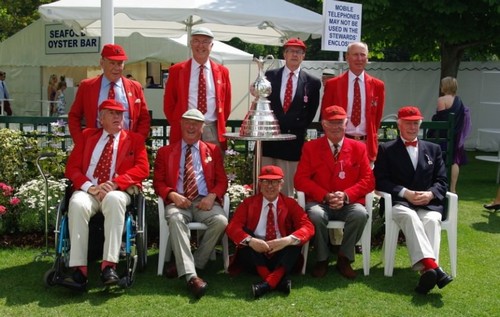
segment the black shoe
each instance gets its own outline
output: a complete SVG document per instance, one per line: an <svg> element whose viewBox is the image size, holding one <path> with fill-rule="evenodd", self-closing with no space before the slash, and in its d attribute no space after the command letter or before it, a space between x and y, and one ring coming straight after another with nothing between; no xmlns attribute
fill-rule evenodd
<svg viewBox="0 0 500 317"><path fill-rule="evenodd" d="M484 204L483 207L488 210L493 210L497 211L500 210L500 204L492 204L488 205Z"/></svg>
<svg viewBox="0 0 500 317"><path fill-rule="evenodd" d="M416 292L420 294L425 295L436 285L437 281L437 274L435 270L428 270L423 273L420 277L419 282L415 289Z"/></svg>
<svg viewBox="0 0 500 317"><path fill-rule="evenodd" d="M104 268L104 269L101 273L101 279L105 286L113 285L117 284L119 281L119 277L117 273L111 266L108 266Z"/></svg>
<svg viewBox="0 0 500 317"><path fill-rule="evenodd" d="M70 276L67 276L60 280L59 280L58 284L59 284L70 289L78 291L85 292L87 287L88 281L87 277L82 273L80 269L75 269L71 274Z"/></svg>
<svg viewBox="0 0 500 317"><path fill-rule="evenodd" d="M284 277L276 287L276 291L277 290L285 294L285 295L289 295L291 291L292 283L290 279Z"/></svg>
<svg viewBox="0 0 500 317"><path fill-rule="evenodd" d="M256 299L269 292L270 292L271 288L269 284L266 282L265 281L258 283L254 284L253 283L251 287L254 298L256 298Z"/></svg>
<svg viewBox="0 0 500 317"><path fill-rule="evenodd" d="M443 271L442 268L439 267L434 270L436 272L437 278L437 286L441 289L454 280L453 279L453 278Z"/></svg>

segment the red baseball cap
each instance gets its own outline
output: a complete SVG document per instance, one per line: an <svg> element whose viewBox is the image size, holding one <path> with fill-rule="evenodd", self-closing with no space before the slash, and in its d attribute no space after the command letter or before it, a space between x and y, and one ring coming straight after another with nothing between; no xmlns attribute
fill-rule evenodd
<svg viewBox="0 0 500 317"><path fill-rule="evenodd" d="M102 48L101 55L102 57L110 60L121 61L126 60L128 59L124 49L120 45L114 44L107 44Z"/></svg>
<svg viewBox="0 0 500 317"><path fill-rule="evenodd" d="M272 180L283 179L284 175L283 171L280 167L272 165L262 166L258 180L265 179Z"/></svg>
<svg viewBox="0 0 500 317"><path fill-rule="evenodd" d="M407 120L419 120L423 119L423 117L418 107L412 106L407 106L400 108L398 112L398 119Z"/></svg>
<svg viewBox="0 0 500 317"><path fill-rule="evenodd" d="M339 106L334 105L326 108L324 110L322 114L322 119L329 121L330 120L338 120L347 118L347 114L343 108Z"/></svg>
<svg viewBox="0 0 500 317"><path fill-rule="evenodd" d="M305 43L301 40L297 38L292 38L285 42L284 46L285 48L291 46L296 46L304 49L305 51L307 47L306 47Z"/></svg>
<svg viewBox="0 0 500 317"><path fill-rule="evenodd" d="M117 101L112 99L108 99L108 100L103 101L99 107L99 111L103 110L104 109L115 110L123 112L125 111L125 109L121 103Z"/></svg>

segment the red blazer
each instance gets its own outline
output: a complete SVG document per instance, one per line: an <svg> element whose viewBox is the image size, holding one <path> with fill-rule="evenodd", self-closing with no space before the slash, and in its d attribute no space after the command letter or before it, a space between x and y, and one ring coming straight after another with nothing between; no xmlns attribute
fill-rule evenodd
<svg viewBox="0 0 500 317"><path fill-rule="evenodd" d="M136 133L122 130L120 134L116 163L116 176L112 179L118 186L120 190L125 190L130 186L135 185L142 189L142 181L149 176L149 164L147 154L143 137ZM103 132L103 129L91 128L93 129L85 129L82 134L82 142L76 143L68 159L65 172L65 176L71 181L76 189L80 189L85 182L91 180L87 178L86 173L91 159L92 153L97 143Z"/></svg>
<svg viewBox="0 0 500 317"><path fill-rule="evenodd" d="M278 225L281 236L284 237L292 234L299 239L302 245L311 239L315 232L314 226L309 219L305 211L298 204L295 200L280 193L277 206ZM238 246L249 234L247 231L254 232L258 224L262 208L263 199L263 195L260 193L244 200L237 208L226 229L227 236Z"/></svg>
<svg viewBox="0 0 500 317"><path fill-rule="evenodd" d="M153 184L156 194L163 198L166 204L171 203L167 196L171 191L176 191L177 182L179 175L179 168L182 150L181 148L182 142L178 142L162 147L158 150L154 166ZM227 189L228 181L224 168L221 150L214 144L199 141L200 156L203 171L205 178L208 191L216 194L220 203Z"/></svg>
<svg viewBox="0 0 500 317"><path fill-rule="evenodd" d="M169 140L170 143L175 143L182 139L181 135L180 120L183 113L188 110L188 105L189 87L192 59L176 64L169 68L169 74L165 89L164 98L164 112L168 121L171 126ZM224 149L226 140L223 135L226 131L226 122L231 112L231 86L228 69L225 66L219 65L210 60L215 87L218 139Z"/></svg>
<svg viewBox="0 0 500 317"><path fill-rule="evenodd" d="M294 179L294 185L296 190L305 192L306 200L309 201L322 202L326 194L330 192L343 191L348 195L350 203L357 203L364 204L366 194L374 190L375 186L374 176L368 159L366 153L366 147L364 143L350 139L344 138L343 144L337 160L335 161L326 136L305 143L303 149L301 158L298 165ZM343 180L338 176L342 170L345 176Z"/></svg>
<svg viewBox="0 0 500 317"><path fill-rule="evenodd" d="M365 71L365 85L366 101L365 106L367 137L366 143L368 158L372 163L376 159L378 148L378 131L384 110L385 100L385 91L384 82L376 78L369 75ZM328 80L325 85L321 108L321 114L326 107L334 105L340 106L347 111L348 101L348 71L341 75Z"/></svg>
<svg viewBox="0 0 500 317"><path fill-rule="evenodd" d="M82 118L87 128L96 128L96 123L98 112L97 108L102 79L103 75L97 77L83 80L79 85L75 99L68 114L68 122L70 133L75 143L81 140L82 136ZM129 113L130 119L129 126L129 130L141 134L145 140L149 136L150 128L150 116L141 85L137 82L126 78L122 76L122 80L127 97L129 106Z"/></svg>

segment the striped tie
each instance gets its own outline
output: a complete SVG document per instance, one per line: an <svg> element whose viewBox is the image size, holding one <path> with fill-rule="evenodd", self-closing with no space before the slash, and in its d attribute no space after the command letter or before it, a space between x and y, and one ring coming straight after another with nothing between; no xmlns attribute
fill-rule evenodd
<svg viewBox="0 0 500 317"><path fill-rule="evenodd" d="M198 191L195 174L191 151L192 145L187 145L185 156L184 177L183 182L184 192L184 196L190 200L194 200L198 195Z"/></svg>

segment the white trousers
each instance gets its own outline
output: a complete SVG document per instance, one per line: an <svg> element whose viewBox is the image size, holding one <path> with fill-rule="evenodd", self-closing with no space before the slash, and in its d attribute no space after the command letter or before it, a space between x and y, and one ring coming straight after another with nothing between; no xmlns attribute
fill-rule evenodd
<svg viewBox="0 0 500 317"><path fill-rule="evenodd" d="M130 196L126 193L122 191L112 191L106 194L101 203L91 195L85 192L79 190L74 192L69 201L69 210L68 214L69 220L69 229L71 245L70 254L70 267L87 265L87 259L89 235L89 224L90 218L98 212L102 212L104 216L104 232L105 238L103 252L103 260L115 263L119 263L119 255L124 227L124 222L126 207L131 201Z"/></svg>
<svg viewBox="0 0 500 317"><path fill-rule="evenodd" d="M424 267L418 262L424 258L429 258L436 259L439 252L441 237L441 223L442 215L438 212L420 208L415 210L397 203L392 210L394 220L404 233L409 254L413 270L420 270Z"/></svg>

